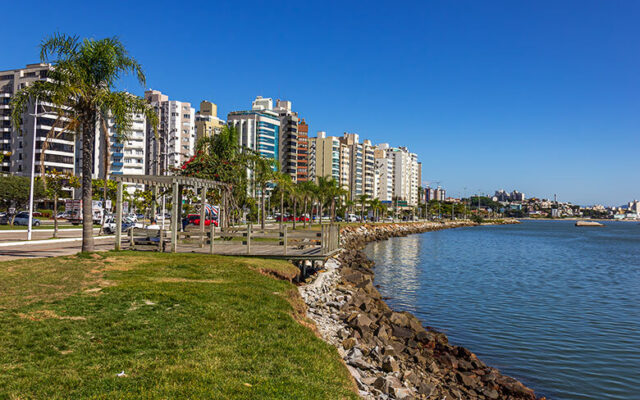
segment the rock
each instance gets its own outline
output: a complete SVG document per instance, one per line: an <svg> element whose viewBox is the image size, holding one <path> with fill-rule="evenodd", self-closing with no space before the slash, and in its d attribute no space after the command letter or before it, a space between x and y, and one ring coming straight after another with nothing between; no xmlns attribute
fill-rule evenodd
<svg viewBox="0 0 640 400"><path fill-rule="evenodd" d="M413 398L412 393L410 389L406 388L394 388L394 394L396 398L401 400Z"/></svg>
<svg viewBox="0 0 640 400"><path fill-rule="evenodd" d="M468 387L472 387L476 386L476 380L470 375L465 373L457 372L456 376L459 382Z"/></svg>
<svg viewBox="0 0 640 400"><path fill-rule="evenodd" d="M409 318L406 314L397 312L393 312L389 318L389 321L393 324L397 325L401 327L408 327L410 323Z"/></svg>
<svg viewBox="0 0 640 400"><path fill-rule="evenodd" d="M414 336L414 332L409 329L396 325L392 325L392 336L397 337L395 338L407 339L411 338Z"/></svg>
<svg viewBox="0 0 640 400"><path fill-rule="evenodd" d="M482 388L479 392L488 398L494 400L499 398L499 394L496 390L489 388Z"/></svg>
<svg viewBox="0 0 640 400"><path fill-rule="evenodd" d="M399 370L399 366L397 361L396 361L394 357L390 356L386 356L383 360L382 365L382 369L387 372L396 372Z"/></svg>
<svg viewBox="0 0 640 400"><path fill-rule="evenodd" d="M342 341L342 345L345 350L349 350L353 348L356 344L357 343L355 339L352 337L350 337Z"/></svg>

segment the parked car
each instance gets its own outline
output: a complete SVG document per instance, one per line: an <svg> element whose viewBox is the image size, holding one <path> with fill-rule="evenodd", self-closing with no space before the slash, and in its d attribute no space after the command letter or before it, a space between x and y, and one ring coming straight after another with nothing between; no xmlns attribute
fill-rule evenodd
<svg viewBox="0 0 640 400"><path fill-rule="evenodd" d="M194 225L200 225L200 215L198 214L189 214L187 217L182 220L182 224L183 230L189 225L193 224ZM212 222L216 228L218 225L218 220L214 218L213 219L209 216L208 215L205 219L205 226L210 226Z"/></svg>
<svg viewBox="0 0 640 400"><path fill-rule="evenodd" d="M346 218L346 221L349 222L357 222L359 221L359 217L354 214L348 214Z"/></svg>
<svg viewBox="0 0 640 400"><path fill-rule="evenodd" d="M15 217L14 221L14 225L28 226L29 222L29 213L27 212L19 212ZM40 224L40 220L36 218L32 218L32 226L39 226Z"/></svg>
<svg viewBox="0 0 640 400"><path fill-rule="evenodd" d="M138 220L143 220L145 218L144 214L137 214L136 216Z"/></svg>
<svg viewBox="0 0 640 400"><path fill-rule="evenodd" d="M40 212L35 211L32 213L33 217L43 217L43 214Z"/></svg>
<svg viewBox="0 0 640 400"><path fill-rule="evenodd" d="M384 222L392 222L390 223L394 222L394 219L393 218L388 216L389 217L384 218Z"/></svg>

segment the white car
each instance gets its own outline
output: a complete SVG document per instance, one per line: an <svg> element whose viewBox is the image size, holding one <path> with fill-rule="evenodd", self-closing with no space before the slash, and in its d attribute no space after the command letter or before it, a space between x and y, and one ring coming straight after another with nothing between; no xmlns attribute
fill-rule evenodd
<svg viewBox="0 0 640 400"><path fill-rule="evenodd" d="M359 221L359 217L354 214L348 214L345 220L347 221L345 222L357 222Z"/></svg>

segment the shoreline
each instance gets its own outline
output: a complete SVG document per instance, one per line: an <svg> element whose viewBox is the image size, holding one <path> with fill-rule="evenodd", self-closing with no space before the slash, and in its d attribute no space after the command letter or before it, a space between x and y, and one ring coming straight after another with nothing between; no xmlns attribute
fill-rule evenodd
<svg viewBox="0 0 640 400"><path fill-rule="evenodd" d="M437 230L481 225L471 222L454 221L441 223L423 222L352 226L343 227L341 231L341 252L328 261L312 282L298 288L307 308L307 317L313 320L322 338L337 349L356 383L361 397L367 399L424 399L428 398L447 399L536 399L534 392L515 379L501 374L497 369L487 366L466 348L449 344L447 336L430 327L426 327L411 313L394 311L386 303L374 285L373 263L360 250L369 242ZM494 222L498 224L515 224L517 220L509 219Z"/></svg>

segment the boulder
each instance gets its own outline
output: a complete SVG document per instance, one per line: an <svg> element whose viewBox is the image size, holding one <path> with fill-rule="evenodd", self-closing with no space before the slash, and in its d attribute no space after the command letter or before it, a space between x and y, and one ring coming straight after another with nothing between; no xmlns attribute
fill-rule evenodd
<svg viewBox="0 0 640 400"><path fill-rule="evenodd" d="M397 361L394 357L390 356L386 356L383 358L382 365L382 369L386 372L396 372L399 370L399 366Z"/></svg>

